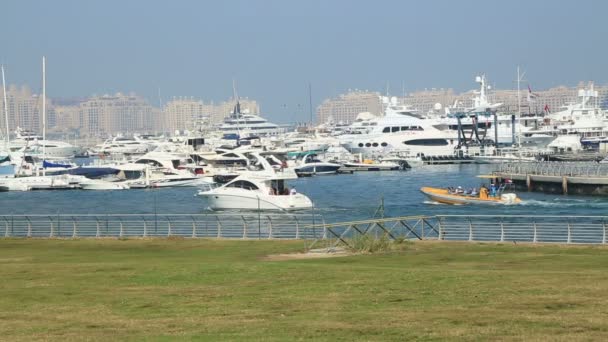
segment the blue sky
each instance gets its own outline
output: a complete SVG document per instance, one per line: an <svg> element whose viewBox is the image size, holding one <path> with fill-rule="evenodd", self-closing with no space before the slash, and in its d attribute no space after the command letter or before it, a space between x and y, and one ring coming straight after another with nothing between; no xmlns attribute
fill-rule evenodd
<svg viewBox="0 0 608 342"><path fill-rule="evenodd" d="M474 88L473 76L483 71L497 88L514 88L516 65L521 66L533 88L538 89L559 85L575 86L580 80L592 80L599 84L608 84L608 55L606 46L608 1L496 1L492 0L364 1L320 0L284 1L147 1L139 0L73 1L61 0L47 1L5 0L0 13L0 62L6 65L7 83L28 84L35 90L40 90L40 58L47 55L47 93L53 97L70 97L119 92L134 92L145 96L154 104L158 103L158 87L165 101L173 96L192 96L208 100L220 101L232 95L232 79L237 81L239 95L257 99L267 117L279 122L308 121L308 83L312 85L313 105L351 89L385 90L388 83L392 94L435 87L453 88L462 91Z"/></svg>

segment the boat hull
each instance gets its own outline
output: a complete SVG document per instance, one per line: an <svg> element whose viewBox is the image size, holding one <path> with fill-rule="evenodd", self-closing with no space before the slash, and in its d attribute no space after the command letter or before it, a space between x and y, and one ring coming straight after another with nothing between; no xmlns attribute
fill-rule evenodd
<svg viewBox="0 0 608 342"><path fill-rule="evenodd" d="M447 204L459 205L472 204L476 205L480 204L485 205L508 205L517 204L522 201L518 198L511 200L505 200L500 197L491 197L484 199L477 197L462 195L451 194L445 189L426 187L420 188L420 191L432 200L436 202Z"/></svg>
<svg viewBox="0 0 608 342"><path fill-rule="evenodd" d="M309 198L301 194L287 195L261 195L257 196L233 194L221 193L211 191L198 194L203 197L207 198L209 206L212 210L277 210L281 211L292 210L300 210L309 209L313 206Z"/></svg>

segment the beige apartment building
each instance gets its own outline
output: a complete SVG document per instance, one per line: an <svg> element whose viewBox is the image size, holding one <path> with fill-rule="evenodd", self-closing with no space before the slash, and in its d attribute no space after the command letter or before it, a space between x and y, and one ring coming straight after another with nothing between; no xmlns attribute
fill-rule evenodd
<svg viewBox="0 0 608 342"><path fill-rule="evenodd" d="M79 117L81 134L95 135L103 135L121 133L130 134L128 133L147 131L145 132L155 131L158 125L159 119L159 110L148 104L146 100L139 96L119 94L92 97L81 103L79 107Z"/></svg>
<svg viewBox="0 0 608 342"><path fill-rule="evenodd" d="M365 112L369 112L375 115L381 115L383 112L383 107L380 98L380 94L376 92L372 92L356 90L340 95L336 98L324 100L322 104L316 108L318 123L325 123L331 120L335 123L341 123L348 124L353 123L359 113Z"/></svg>
<svg viewBox="0 0 608 342"><path fill-rule="evenodd" d="M42 100L41 96L32 93L29 87L25 86L20 87L12 85L7 88L7 103L9 127L9 131L13 131L18 127L38 133L42 132ZM55 126L55 113L51 101L47 97L47 127ZM0 106L2 123L0 123L0 127L5 131L4 104L4 95L0 88Z"/></svg>
<svg viewBox="0 0 608 342"><path fill-rule="evenodd" d="M517 90L493 90L488 96L491 103L503 103L502 111L516 113L520 104L522 113L541 113L546 107L553 112L558 111L566 104L579 102L578 89L590 88L591 82L582 82L576 87L559 86L545 90L533 90L529 99L527 83L520 90L520 100L518 105ZM325 100L317 109L317 117L318 123L327 122L330 118L336 123L352 123L360 112L370 112L375 115L382 114L384 110L381 104L379 93L371 92L351 91L336 98ZM404 96L398 98L398 102L405 104L423 113L444 113L444 107L453 106L456 102L461 107L473 107L474 90L456 94L453 89L437 89L433 88L409 93ZM597 86L593 88L599 92L598 104L604 108L608 108L608 86ZM435 110L439 106L440 110Z"/></svg>

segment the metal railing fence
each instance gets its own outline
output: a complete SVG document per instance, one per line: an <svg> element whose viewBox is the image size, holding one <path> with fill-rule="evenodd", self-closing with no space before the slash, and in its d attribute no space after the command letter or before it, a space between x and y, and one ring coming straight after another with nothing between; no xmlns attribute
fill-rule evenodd
<svg viewBox="0 0 608 342"><path fill-rule="evenodd" d="M581 244L607 244L608 216L520 215L440 215L395 217L332 223L326 223L321 215L303 214L249 213L245 214L227 213L211 213L207 214L180 214L66 215L0 215L0 237L40 237L49 238L114 237L167 237L174 236L194 238L284 239L309 239L321 241L330 246L348 245L359 236L366 235L375 238L432 240L515 242Z"/></svg>

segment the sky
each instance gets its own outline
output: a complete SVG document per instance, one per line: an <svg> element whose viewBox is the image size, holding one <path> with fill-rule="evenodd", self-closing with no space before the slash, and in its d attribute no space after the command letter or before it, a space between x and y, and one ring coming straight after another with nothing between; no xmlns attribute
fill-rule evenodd
<svg viewBox="0 0 608 342"><path fill-rule="evenodd" d="M608 11L608 1L596 0L508 0L461 0L375 1L341 0L241 0L189 1L103 0L55 0L51 1L3 0L0 13L0 61L6 68L7 84L28 84L35 91L41 90L41 57L47 57L47 95L65 98L131 92L144 96L154 105L165 102L176 96L191 96L207 101L219 102L232 96L232 82L236 82L238 96L257 99L264 116L279 123L309 120L309 84L314 110L323 100L355 89L377 91L397 95L427 88L452 88L457 91L475 89L474 76L484 72L495 88L514 89L518 64L526 73L525 78L535 90L559 85L576 86L579 81L593 80L598 84L608 84L608 25L604 22Z"/></svg>

